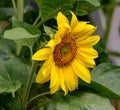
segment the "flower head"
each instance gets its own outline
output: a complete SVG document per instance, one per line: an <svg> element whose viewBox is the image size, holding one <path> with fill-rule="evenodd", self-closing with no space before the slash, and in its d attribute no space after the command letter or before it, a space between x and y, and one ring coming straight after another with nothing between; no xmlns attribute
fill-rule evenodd
<svg viewBox="0 0 120 110"><path fill-rule="evenodd" d="M42 83L46 82L50 80L50 90L51 94L55 93L57 91L61 88L65 93L66 95L68 92L68 90L71 91L75 90L78 86L78 78L80 78L84 81L88 83L90 83L91 79L90 73L88 68L94 68L95 64L94 58L96 58L98 57L98 53L93 47L100 39L100 37L96 35L95 36L91 36L97 28L92 25L88 24L88 22L82 22L78 21L77 17L75 16L73 12L71 12L72 16L72 18L70 24L68 20L60 11L57 16L58 31L56 33L53 39L51 39L48 43L45 48L39 50L32 56L32 60L39 60L37 61L45 60L44 64L43 65L40 69L37 75L36 80L37 83Z"/></svg>

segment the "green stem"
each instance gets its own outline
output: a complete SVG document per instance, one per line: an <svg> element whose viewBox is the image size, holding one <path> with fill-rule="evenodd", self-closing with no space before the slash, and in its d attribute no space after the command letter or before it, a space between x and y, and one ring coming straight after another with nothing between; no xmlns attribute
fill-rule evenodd
<svg viewBox="0 0 120 110"><path fill-rule="evenodd" d="M120 57L120 53L118 52L112 51L108 51L108 54L111 55L115 56L116 57Z"/></svg>
<svg viewBox="0 0 120 110"><path fill-rule="evenodd" d="M102 30L105 30L106 29L106 25L105 16L102 9L99 9L98 11L100 19L101 27L102 25Z"/></svg>
<svg viewBox="0 0 120 110"><path fill-rule="evenodd" d="M12 3L14 11L14 15L17 16L17 9L16 5L15 0L12 0Z"/></svg>
<svg viewBox="0 0 120 110"><path fill-rule="evenodd" d="M32 47L33 49L33 45L31 46L30 47L31 59L33 55Z"/></svg>
<svg viewBox="0 0 120 110"><path fill-rule="evenodd" d="M36 26L36 27L40 27L46 20L47 22L46 18L45 20L41 20Z"/></svg>
<svg viewBox="0 0 120 110"><path fill-rule="evenodd" d="M41 17L41 16L40 12L38 16L36 19L33 24L35 26L37 24Z"/></svg>
<svg viewBox="0 0 120 110"><path fill-rule="evenodd" d="M50 94L50 92L47 92L40 94L32 98L26 103L24 107L25 107L30 103L38 98L42 97L42 96Z"/></svg>
<svg viewBox="0 0 120 110"><path fill-rule="evenodd" d="M24 4L24 0L17 0L17 6L16 17L19 21L23 21L23 16ZM22 46L18 44L17 47L17 52L16 52L18 56L19 56L22 49Z"/></svg>
<svg viewBox="0 0 120 110"><path fill-rule="evenodd" d="M33 61L32 63L31 72L27 82L27 84L25 88L25 90L23 94L23 99L22 97L23 101L22 99L23 102L23 106L24 105L27 103L30 91L33 79L35 70L36 70L37 64L37 62Z"/></svg>
<svg viewBox="0 0 120 110"><path fill-rule="evenodd" d="M109 8L107 12L108 16L107 14L107 20L106 24L107 24L105 33L104 40L104 41L106 45L108 40L111 27L112 19L114 9L115 3L114 1L110 3L112 4L109 5Z"/></svg>
<svg viewBox="0 0 120 110"><path fill-rule="evenodd" d="M19 57L22 47L20 44L19 44L17 44L16 49L17 47L16 52L16 53Z"/></svg>
<svg viewBox="0 0 120 110"><path fill-rule="evenodd" d="M17 19L21 21L23 21L23 17L24 5L24 0L17 0Z"/></svg>

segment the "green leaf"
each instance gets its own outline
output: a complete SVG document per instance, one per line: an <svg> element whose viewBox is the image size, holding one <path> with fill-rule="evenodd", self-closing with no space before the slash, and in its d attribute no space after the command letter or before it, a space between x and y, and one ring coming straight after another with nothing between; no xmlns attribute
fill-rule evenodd
<svg viewBox="0 0 120 110"><path fill-rule="evenodd" d="M39 35L40 34L33 35L29 33L26 29L22 28L16 28L12 29L5 31L4 35L2 36L7 39L14 40L16 43L30 47L31 46L34 44L35 40Z"/></svg>
<svg viewBox="0 0 120 110"><path fill-rule="evenodd" d="M75 1L76 0L59 0L55 1L57 0L52 0L52 2L51 2L48 0L35 0L40 9L41 13L42 20L45 21L43 20L47 21L49 19L54 17L55 15L56 17L57 12L61 10L64 10L64 13L67 9L68 10L72 9L73 6L72 6Z"/></svg>
<svg viewBox="0 0 120 110"><path fill-rule="evenodd" d="M0 92L11 92L13 93L20 88L22 84L26 84L26 82L28 78L30 71L30 67L21 62L18 58L11 56L11 58L3 62L0 62Z"/></svg>
<svg viewBox="0 0 120 110"><path fill-rule="evenodd" d="M30 34L35 35L39 35L40 37L41 32L38 28L32 25L25 22L21 22L21 21L16 20L14 21L13 22L13 28L22 28L26 29L26 32L27 30Z"/></svg>
<svg viewBox="0 0 120 110"><path fill-rule="evenodd" d="M76 9L76 14L80 16L86 15L89 14L95 10L99 7L100 7L100 3L99 0L77 0Z"/></svg>
<svg viewBox="0 0 120 110"><path fill-rule="evenodd" d="M44 30L48 36L49 35L52 39L56 31L52 28L44 25Z"/></svg>
<svg viewBox="0 0 120 110"><path fill-rule="evenodd" d="M15 52L16 46L14 42L6 39L0 38L0 62L7 60L11 57L12 53L14 53Z"/></svg>
<svg viewBox="0 0 120 110"><path fill-rule="evenodd" d="M103 63L99 65L94 69L93 70L91 73L92 77L92 82L89 84L85 84L88 86L92 88L100 94L111 99L120 99L120 67L110 63ZM79 83L84 85L85 83L84 84L81 82Z"/></svg>
<svg viewBox="0 0 120 110"><path fill-rule="evenodd" d="M16 96L16 97L13 98L11 94L0 94L0 110L23 110L23 107L19 98L19 96L17 96L18 94Z"/></svg>
<svg viewBox="0 0 120 110"><path fill-rule="evenodd" d="M33 35L29 33L26 29L22 28L13 28L15 29L11 29L6 31L5 32L3 36L5 38L12 40L18 40L31 38L35 38L40 35Z"/></svg>
<svg viewBox="0 0 120 110"><path fill-rule="evenodd" d="M52 101L52 102L54 106L55 110L57 109L58 110L115 110L110 103L110 101L106 98L100 96L89 92L83 92L81 93L80 93L74 96L73 95L69 95L65 96L55 95Z"/></svg>
<svg viewBox="0 0 120 110"><path fill-rule="evenodd" d="M57 0L52 0L52 2L49 2L49 0L35 0L40 9L41 15L41 19L42 17L43 22L46 21L51 18L55 17L57 15L58 11L62 11L64 13L68 14L68 13L70 10L75 11L77 15L82 16L90 13L96 9L100 6L99 0L59 0L55 1Z"/></svg>

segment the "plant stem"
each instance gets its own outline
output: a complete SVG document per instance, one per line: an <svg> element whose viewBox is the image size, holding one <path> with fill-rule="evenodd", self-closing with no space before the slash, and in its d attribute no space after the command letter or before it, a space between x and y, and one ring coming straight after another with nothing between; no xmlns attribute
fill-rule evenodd
<svg viewBox="0 0 120 110"><path fill-rule="evenodd" d="M12 0L12 3L14 11L14 15L17 16L17 9L16 5L15 0Z"/></svg>
<svg viewBox="0 0 120 110"><path fill-rule="evenodd" d="M46 20L41 20L36 26L36 27L40 27Z"/></svg>
<svg viewBox="0 0 120 110"><path fill-rule="evenodd" d="M106 21L105 16L102 9L99 9L98 11L100 19L100 23L101 23L102 30L105 30L106 28Z"/></svg>
<svg viewBox="0 0 120 110"><path fill-rule="evenodd" d="M25 88L24 94L23 95L23 99L22 97L23 101L22 99L23 103L23 106L27 103L30 91L32 83L33 77L34 77L34 73L36 69L37 65L37 62L33 61L32 63L31 72L27 82L27 84Z"/></svg>
<svg viewBox="0 0 120 110"><path fill-rule="evenodd" d="M26 103L24 107L25 107L30 103L38 98L42 97L42 96L50 94L50 92L47 92L40 94L32 98Z"/></svg>
<svg viewBox="0 0 120 110"><path fill-rule="evenodd" d="M107 20L106 24L107 24L105 33L104 38L104 42L106 45L108 40L111 27L112 19L113 12L114 10L115 2L114 1L110 3L112 4L109 5L109 8L107 12L108 16L107 14Z"/></svg>
<svg viewBox="0 0 120 110"><path fill-rule="evenodd" d="M35 26L37 24L41 17L41 16L40 12L38 16L36 19L33 24Z"/></svg>
<svg viewBox="0 0 120 110"><path fill-rule="evenodd" d="M116 57L120 57L120 53L119 52L109 51L108 50L108 54Z"/></svg>
<svg viewBox="0 0 120 110"><path fill-rule="evenodd" d="M24 0L17 0L17 19L21 21L23 21L23 17L24 5Z"/></svg>
<svg viewBox="0 0 120 110"><path fill-rule="evenodd" d="M16 15L16 19L22 22L23 22L23 16L24 4L24 0L17 0L17 6ZM17 45L17 50L16 54L19 56L22 49L22 46L18 44ZM13 0L13 1L14 1L15 0Z"/></svg>

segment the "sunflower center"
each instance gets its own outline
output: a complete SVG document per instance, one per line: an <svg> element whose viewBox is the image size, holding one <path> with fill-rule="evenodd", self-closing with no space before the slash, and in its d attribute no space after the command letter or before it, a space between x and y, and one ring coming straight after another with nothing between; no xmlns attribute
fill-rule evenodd
<svg viewBox="0 0 120 110"><path fill-rule="evenodd" d="M69 64L74 58L76 53L76 45L75 40L71 37L66 36L62 38L61 42L57 45L56 45L55 49L53 53L54 60L56 65L60 67L62 67Z"/></svg>
<svg viewBox="0 0 120 110"><path fill-rule="evenodd" d="M62 56L66 56L70 51L70 46L67 44L66 44L61 48L61 52Z"/></svg>

